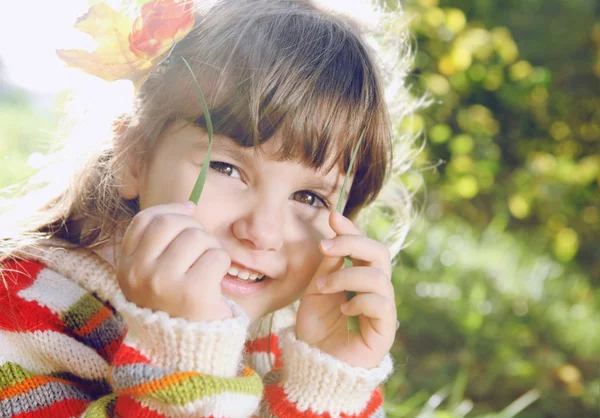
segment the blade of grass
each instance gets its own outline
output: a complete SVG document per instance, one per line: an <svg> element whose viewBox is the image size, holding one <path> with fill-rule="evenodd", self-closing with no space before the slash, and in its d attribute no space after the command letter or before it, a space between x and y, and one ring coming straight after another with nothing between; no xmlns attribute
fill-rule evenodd
<svg viewBox="0 0 600 418"><path fill-rule="evenodd" d="M335 209L338 213L342 213L345 203L343 199L348 183L349 178L357 155L358 150L362 142L365 132L364 128L359 139L354 148L349 165L348 169L346 173L340 196ZM359 333L360 329L357 316L352 316L347 318L348 333L353 332ZM352 260L348 257L344 257L344 264L343 268L348 268L353 266ZM357 293L348 291L346 294L347 301L351 300Z"/></svg>
<svg viewBox="0 0 600 418"><path fill-rule="evenodd" d="M463 365L458 373L452 388L449 401L449 405L450 409L457 407L462 401L464 397L465 390L467 386L469 375L469 371L467 366Z"/></svg>
<svg viewBox="0 0 600 418"><path fill-rule="evenodd" d="M510 418L514 417L540 398L541 394L539 390L534 388L530 390L514 401L503 410L500 412L499 416L503 418Z"/></svg>
<svg viewBox="0 0 600 418"><path fill-rule="evenodd" d="M403 418L409 415L415 410L424 404L429 398L429 394L424 390L422 390L415 394L411 397L403 401L399 404L396 404L390 401L384 401L384 409L387 415L391 417L399 418Z"/></svg>
<svg viewBox="0 0 600 418"><path fill-rule="evenodd" d="M189 198L189 200L197 204L201 195L208 173L212 149L213 139L213 126L207 104L198 81L189 64L185 58L181 57L184 63L187 67L197 87L202 105L205 119L209 143L207 153L204 159L200 173Z"/></svg>

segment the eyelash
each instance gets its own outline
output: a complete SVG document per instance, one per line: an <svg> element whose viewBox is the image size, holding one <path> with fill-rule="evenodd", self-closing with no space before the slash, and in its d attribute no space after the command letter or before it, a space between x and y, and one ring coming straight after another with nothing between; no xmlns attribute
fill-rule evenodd
<svg viewBox="0 0 600 418"><path fill-rule="evenodd" d="M230 175L219 170L225 168L230 168L239 172L239 169L233 165L228 163L217 161L210 161L210 168L215 171L221 174L226 176L231 177ZM306 193L312 195L317 201L321 202L324 208L329 209L330 205L326 199L320 195L314 192L307 190L299 190L301 191L293 192L292 196L299 194ZM314 207L318 208L320 206L316 206L307 204L307 206Z"/></svg>

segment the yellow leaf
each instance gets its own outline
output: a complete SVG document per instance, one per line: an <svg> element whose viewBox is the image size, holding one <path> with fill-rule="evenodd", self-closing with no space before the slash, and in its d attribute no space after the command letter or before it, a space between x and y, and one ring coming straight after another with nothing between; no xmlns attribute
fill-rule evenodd
<svg viewBox="0 0 600 418"><path fill-rule="evenodd" d="M96 42L96 49L90 52L82 49L68 50L57 50L58 56L70 66L79 68L88 73L99 77L107 81L114 81L120 79L128 79L136 83L146 75L153 67L152 61L137 57L130 49L129 42L129 35L132 25L132 19L128 16L114 10L109 6L103 3L99 3L94 6L75 24L75 28L92 36Z"/></svg>

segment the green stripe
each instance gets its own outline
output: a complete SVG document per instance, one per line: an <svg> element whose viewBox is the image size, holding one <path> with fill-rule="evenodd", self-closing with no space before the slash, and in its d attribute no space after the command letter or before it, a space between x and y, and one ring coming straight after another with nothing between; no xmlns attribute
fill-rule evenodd
<svg viewBox="0 0 600 418"><path fill-rule="evenodd" d="M149 397L157 399L168 405L184 405L202 398L206 396L228 392L260 397L262 395L263 387L262 380L258 374L254 373L246 377L226 378L222 378L206 375L196 375L189 378L167 388L153 392L148 394Z"/></svg>
<svg viewBox="0 0 600 418"><path fill-rule="evenodd" d="M21 382L26 379L33 377L33 375L25 370L19 364L8 362L0 366L0 390L3 390L7 388L15 385Z"/></svg>
<svg viewBox="0 0 600 418"><path fill-rule="evenodd" d="M87 294L82 297L65 312L63 314L63 321L67 327L76 330L83 326L100 310L105 307L97 298L90 294Z"/></svg>
<svg viewBox="0 0 600 418"><path fill-rule="evenodd" d="M89 406L85 413L84 418L107 418L111 417L118 395L116 394L110 394L112 395L105 396L94 402Z"/></svg>

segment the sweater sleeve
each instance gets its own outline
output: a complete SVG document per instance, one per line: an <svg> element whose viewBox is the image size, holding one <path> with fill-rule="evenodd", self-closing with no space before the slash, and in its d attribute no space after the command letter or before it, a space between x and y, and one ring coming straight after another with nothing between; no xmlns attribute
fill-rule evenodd
<svg viewBox="0 0 600 418"><path fill-rule="evenodd" d="M367 418L384 417L382 394L380 388L393 369L392 359L388 354L378 367L369 370L351 366L296 339L292 326L281 334L282 345L282 366L276 367L264 377L265 391L260 411L260 417L349 417L362 417Z"/></svg>
<svg viewBox="0 0 600 418"><path fill-rule="evenodd" d="M249 416L258 408L263 388L261 379L253 370L241 366L241 356L248 324L246 316L232 303L235 318L212 322L191 322L139 307L125 300L121 294L115 295L112 306L101 301L70 280L37 262L13 262L3 266L0 284L0 409L3 417L135 416L140 417L187 416Z"/></svg>

